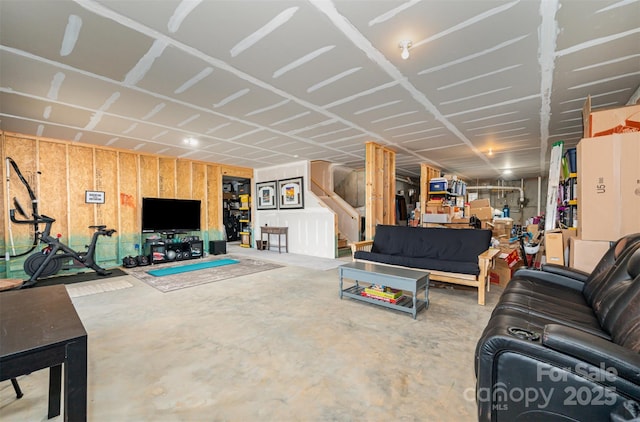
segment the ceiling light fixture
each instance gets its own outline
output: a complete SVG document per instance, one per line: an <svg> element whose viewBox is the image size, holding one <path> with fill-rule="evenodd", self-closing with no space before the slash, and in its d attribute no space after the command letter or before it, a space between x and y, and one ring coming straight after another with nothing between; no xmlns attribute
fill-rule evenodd
<svg viewBox="0 0 640 422"><path fill-rule="evenodd" d="M410 40L401 40L398 47L402 49L401 56L402 60L407 60L409 57L409 49L412 45L412 41Z"/></svg>
<svg viewBox="0 0 640 422"><path fill-rule="evenodd" d="M489 148L488 153L489 156L492 156L493 154L492 148Z"/></svg>
<svg viewBox="0 0 640 422"><path fill-rule="evenodd" d="M194 146L198 145L198 140L194 138L187 138L183 140L183 143L188 144L186 145Z"/></svg>

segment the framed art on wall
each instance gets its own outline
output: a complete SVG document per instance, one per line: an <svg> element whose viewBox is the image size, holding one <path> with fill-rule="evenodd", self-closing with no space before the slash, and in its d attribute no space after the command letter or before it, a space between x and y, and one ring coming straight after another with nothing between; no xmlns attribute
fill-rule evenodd
<svg viewBox="0 0 640 422"><path fill-rule="evenodd" d="M279 205L280 209L291 209L304 208L303 189L303 177L297 177L283 180L278 180L278 185Z"/></svg>
<svg viewBox="0 0 640 422"><path fill-rule="evenodd" d="M256 192L257 200L256 202L257 210L270 210L277 209L276 181L271 181L265 182L256 183Z"/></svg>

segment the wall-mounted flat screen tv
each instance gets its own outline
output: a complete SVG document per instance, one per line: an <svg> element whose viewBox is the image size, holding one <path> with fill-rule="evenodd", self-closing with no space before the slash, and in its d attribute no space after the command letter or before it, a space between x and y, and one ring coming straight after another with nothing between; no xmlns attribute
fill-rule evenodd
<svg viewBox="0 0 640 422"><path fill-rule="evenodd" d="M159 232L180 232L199 231L201 227L201 200L178 199L158 198L142 198L142 233Z"/></svg>

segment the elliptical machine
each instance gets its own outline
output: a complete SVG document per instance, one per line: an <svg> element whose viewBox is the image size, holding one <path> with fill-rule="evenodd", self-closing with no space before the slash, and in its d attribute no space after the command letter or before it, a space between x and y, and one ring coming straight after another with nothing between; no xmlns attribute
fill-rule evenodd
<svg viewBox="0 0 640 422"><path fill-rule="evenodd" d="M36 284L38 279L51 276L57 273L72 259L88 268L95 270L100 275L107 275L112 274L95 263L95 252L97 241L100 236L111 236L117 231L113 229L107 229L105 225L94 225L89 227L95 230L86 251L77 252L64 243L60 242L59 236L55 237L51 236L52 225L56 220L50 217L33 213L33 219L29 220L26 214L16 199L14 198L15 209L10 210L10 220L17 224L30 224L36 227L40 224L45 224L44 232L35 232L39 242L48 245L44 248L30 255L24 262L24 270L31 277L22 285L22 289ZM25 219L16 219L16 211Z"/></svg>

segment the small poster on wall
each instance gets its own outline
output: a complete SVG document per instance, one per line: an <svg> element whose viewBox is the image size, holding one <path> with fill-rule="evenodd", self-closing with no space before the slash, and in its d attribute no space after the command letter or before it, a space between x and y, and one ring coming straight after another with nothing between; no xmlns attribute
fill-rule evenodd
<svg viewBox="0 0 640 422"><path fill-rule="evenodd" d="M85 191L85 203L98 204L104 204L105 202L105 192L103 191Z"/></svg>
<svg viewBox="0 0 640 422"><path fill-rule="evenodd" d="M276 185L276 181L271 181L265 182L256 183L256 187L257 199L256 205L258 210L265 210L276 209L277 207Z"/></svg>
<svg viewBox="0 0 640 422"><path fill-rule="evenodd" d="M304 208L303 191L303 177L295 177L297 178L286 179L278 181L279 203L280 209L293 209Z"/></svg>

